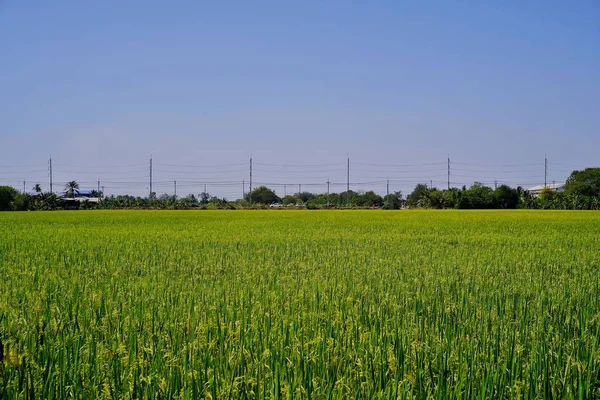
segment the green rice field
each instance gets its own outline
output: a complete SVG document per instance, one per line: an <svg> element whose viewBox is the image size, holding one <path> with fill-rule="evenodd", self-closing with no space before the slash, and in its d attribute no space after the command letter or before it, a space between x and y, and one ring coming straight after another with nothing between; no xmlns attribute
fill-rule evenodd
<svg viewBox="0 0 600 400"><path fill-rule="evenodd" d="M0 213L0 398L68 399L75 398L350 399L354 398L449 399L521 398L525 399L600 398L600 212L511 211L266 211L93 211Z"/></svg>

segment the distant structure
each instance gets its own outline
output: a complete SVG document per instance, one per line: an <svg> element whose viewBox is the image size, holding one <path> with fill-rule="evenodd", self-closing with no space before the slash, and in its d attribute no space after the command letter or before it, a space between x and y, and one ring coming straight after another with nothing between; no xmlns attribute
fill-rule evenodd
<svg viewBox="0 0 600 400"><path fill-rule="evenodd" d="M532 187L526 190L534 197L537 198L545 187L546 187L557 192L563 192L565 189L565 183L551 183L553 184L541 185L537 185Z"/></svg>
<svg viewBox="0 0 600 400"><path fill-rule="evenodd" d="M61 196L61 199L67 202L75 202L79 203L87 201L91 203L96 203L100 202L100 198L96 192L89 190L75 190L75 196L73 197Z"/></svg>

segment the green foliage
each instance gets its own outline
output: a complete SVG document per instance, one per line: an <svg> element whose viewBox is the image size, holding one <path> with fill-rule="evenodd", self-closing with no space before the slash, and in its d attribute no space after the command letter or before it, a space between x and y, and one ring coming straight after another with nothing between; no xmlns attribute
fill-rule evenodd
<svg viewBox="0 0 600 400"><path fill-rule="evenodd" d="M593 197L600 197L600 168L587 168L582 171L573 171L566 182L565 191L566 195L573 195Z"/></svg>
<svg viewBox="0 0 600 400"><path fill-rule="evenodd" d="M297 200L297 199L295 196L291 195L287 195L283 197L282 202L283 205L291 205L296 204Z"/></svg>
<svg viewBox="0 0 600 400"><path fill-rule="evenodd" d="M504 209L514 209L518 207L520 198L519 191L510 187L506 185L501 185L494 190L495 204L497 208Z"/></svg>
<svg viewBox="0 0 600 400"><path fill-rule="evenodd" d="M315 195L309 192L304 191L295 195L296 199L300 200L299 201L299 202L304 203L308 202L310 200L315 198Z"/></svg>
<svg viewBox="0 0 600 400"><path fill-rule="evenodd" d="M463 191L459 202L458 208L463 209L491 209L496 207L495 198L493 190L489 187L479 184L475 184L468 189Z"/></svg>
<svg viewBox="0 0 600 400"><path fill-rule="evenodd" d="M368 191L358 197L355 204L362 207L381 207L383 204L383 198L372 191Z"/></svg>
<svg viewBox="0 0 600 400"><path fill-rule="evenodd" d="M35 200L35 196L31 196L30 194L24 193L18 193L15 197L14 202L13 200L12 210L17 211L25 211L33 209L33 204Z"/></svg>
<svg viewBox="0 0 600 400"><path fill-rule="evenodd" d="M62 207L62 203L60 199L56 194L52 193L43 193L36 195L33 201L33 210L40 211L50 211L59 209Z"/></svg>
<svg viewBox="0 0 600 400"><path fill-rule="evenodd" d="M0 186L0 211L8 211L13 209L13 202L18 195L19 194L17 190L10 186Z"/></svg>
<svg viewBox="0 0 600 400"><path fill-rule="evenodd" d="M71 398L260 398L400 398L405 399L570 398L593 399L599 397L600 351L600 302L597 241L600 213L517 211L495 212L367 211L275 212L257 211L221 212L112 212L0 213L0 264L3 268L0 289L0 398Z"/></svg>
<svg viewBox="0 0 600 400"><path fill-rule="evenodd" d="M80 188L78 183L75 181L71 181L66 184L65 185L65 192L64 192L66 197L74 198L77 191Z"/></svg>
<svg viewBox="0 0 600 400"><path fill-rule="evenodd" d="M556 190L548 187L544 187L541 191L539 195L539 199L543 202L551 201L552 200L556 198L557 194Z"/></svg>
<svg viewBox="0 0 600 400"><path fill-rule="evenodd" d="M210 194L206 192L203 192L199 194L199 200L200 204L208 204L211 196L210 195Z"/></svg>
<svg viewBox="0 0 600 400"><path fill-rule="evenodd" d="M549 188L543 189L538 199L520 187L514 189L503 185L494 190L481 184L475 184L469 188L463 187L462 189L452 188L448 190L429 189L424 185L419 185L409 197L414 205L414 199L418 198L416 206L424 208L443 209L513 209L517 208L536 209L591 210L600 210L600 197L587 196L557 192Z"/></svg>
<svg viewBox="0 0 600 400"><path fill-rule="evenodd" d="M404 204L403 196L402 195L401 191L397 191L385 196L383 199L383 209L392 210L396 209L400 209Z"/></svg>
<svg viewBox="0 0 600 400"><path fill-rule="evenodd" d="M251 204L257 203L258 204L268 205L281 202L281 199L276 195L274 191L265 186L260 186L252 190L252 192L246 194L244 198Z"/></svg>
<svg viewBox="0 0 600 400"><path fill-rule="evenodd" d="M412 193L407 196L407 202L406 200L407 205L411 207L415 207L419 205L419 201L421 201L425 199L429 193L430 190L426 184L417 184L414 189Z"/></svg>

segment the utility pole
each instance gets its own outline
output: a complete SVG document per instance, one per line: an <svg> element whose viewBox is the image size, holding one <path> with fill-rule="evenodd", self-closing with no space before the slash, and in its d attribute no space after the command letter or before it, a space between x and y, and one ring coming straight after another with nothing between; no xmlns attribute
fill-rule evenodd
<svg viewBox="0 0 600 400"><path fill-rule="evenodd" d="M448 155L447 164L447 188L450 189L450 158Z"/></svg>
<svg viewBox="0 0 600 400"><path fill-rule="evenodd" d="M243 188L242 195L242 199L244 199L245 195L245 180L243 180Z"/></svg>
<svg viewBox="0 0 600 400"><path fill-rule="evenodd" d="M430 189L434 188L432 186L432 180L430 180Z"/></svg>
<svg viewBox="0 0 600 400"><path fill-rule="evenodd" d="M284 197L288 196L287 195L287 185L284 184Z"/></svg>
<svg viewBox="0 0 600 400"><path fill-rule="evenodd" d="M204 184L204 193L207 193L207 186L208 185Z"/></svg>
<svg viewBox="0 0 600 400"><path fill-rule="evenodd" d="M347 193L346 198L347 196L347 205L349 205L349 199L350 193L349 193L350 175L350 159L348 155L347 164Z"/></svg>
<svg viewBox="0 0 600 400"><path fill-rule="evenodd" d="M49 180L50 192L53 193L53 181L52 164L52 159L50 155L49 164Z"/></svg>
<svg viewBox="0 0 600 400"><path fill-rule="evenodd" d="M298 193L300 196L301 190L301 184L299 184L298 187L299 189Z"/></svg>
<svg viewBox="0 0 600 400"><path fill-rule="evenodd" d="M329 202L330 186L330 182L328 178L327 185L327 208L329 208Z"/></svg>
<svg viewBox="0 0 600 400"><path fill-rule="evenodd" d="M547 178L548 164L547 157L545 154L545 164L544 181L544 187L548 186L547 185Z"/></svg>
<svg viewBox="0 0 600 400"><path fill-rule="evenodd" d="M496 190L497 188L497 180L494 180L494 184Z"/></svg>
<svg viewBox="0 0 600 400"><path fill-rule="evenodd" d="M347 164L347 190L349 193L350 176L350 159L348 155Z"/></svg>
<svg viewBox="0 0 600 400"><path fill-rule="evenodd" d="M249 173L250 171L249 192L249 203L252 204L252 155L250 158L250 168Z"/></svg>
<svg viewBox="0 0 600 400"><path fill-rule="evenodd" d="M152 157L151 155L149 162L149 196L150 200L153 196L152 183L152 173L153 175L152 167L153 169L152 162Z"/></svg>
<svg viewBox="0 0 600 400"><path fill-rule="evenodd" d="M100 186L100 179L99 181L98 179L97 184L98 199L100 202L101 197Z"/></svg>
<svg viewBox="0 0 600 400"><path fill-rule="evenodd" d="M387 192L387 196L389 196L390 192L389 194L389 178L387 181L387 190L386 190Z"/></svg>
<svg viewBox="0 0 600 400"><path fill-rule="evenodd" d="M174 195L176 199L177 196L177 183L175 179L174 181Z"/></svg>
<svg viewBox="0 0 600 400"><path fill-rule="evenodd" d="M24 179L23 184L23 194L25 194L26 190L26 182Z"/></svg>

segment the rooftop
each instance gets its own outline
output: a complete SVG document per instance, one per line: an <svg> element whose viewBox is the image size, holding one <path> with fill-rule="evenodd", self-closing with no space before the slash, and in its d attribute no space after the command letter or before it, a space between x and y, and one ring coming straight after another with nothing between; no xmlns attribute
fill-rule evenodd
<svg viewBox="0 0 600 400"><path fill-rule="evenodd" d="M544 189L544 187L545 187L556 190L565 188L566 183L562 182L564 183L554 183L545 185L541 184L542 185L537 185L527 189L529 191L540 191Z"/></svg>

